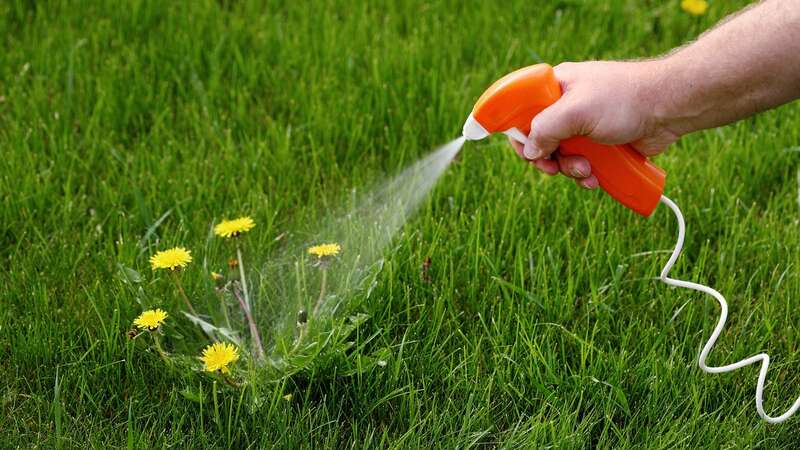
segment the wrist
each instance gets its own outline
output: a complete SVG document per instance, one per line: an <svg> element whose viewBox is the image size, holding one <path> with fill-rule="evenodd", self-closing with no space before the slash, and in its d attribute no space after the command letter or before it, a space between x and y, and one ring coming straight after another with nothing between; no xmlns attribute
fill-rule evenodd
<svg viewBox="0 0 800 450"><path fill-rule="evenodd" d="M676 67L672 54L661 58L639 62L638 87L638 97L642 106L643 115L647 118L648 128L655 133L666 133L674 135L676 139L695 130L691 129L691 121L687 121L685 115L679 112L683 109L680 105L687 90L679 88L681 82L679 78L680 69Z"/></svg>

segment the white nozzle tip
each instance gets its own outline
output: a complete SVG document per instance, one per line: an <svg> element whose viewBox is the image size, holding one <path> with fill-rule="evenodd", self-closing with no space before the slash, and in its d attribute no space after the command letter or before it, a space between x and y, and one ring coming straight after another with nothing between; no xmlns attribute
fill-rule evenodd
<svg viewBox="0 0 800 450"><path fill-rule="evenodd" d="M462 133L465 138L469 140L479 140L487 137L490 133L474 118L471 113L465 122Z"/></svg>

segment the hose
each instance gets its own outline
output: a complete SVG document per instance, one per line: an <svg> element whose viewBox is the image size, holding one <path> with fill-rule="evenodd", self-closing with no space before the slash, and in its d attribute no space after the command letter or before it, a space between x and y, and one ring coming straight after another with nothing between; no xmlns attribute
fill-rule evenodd
<svg viewBox="0 0 800 450"><path fill-rule="evenodd" d="M708 366L706 362L707 358L723 329L725 325L728 313L728 305L722 294L710 287L696 283L669 278L668 274L682 251L685 235L685 222L682 214L678 206L663 194L659 200L673 211L678 221L678 238L674 249L668 261L662 270L660 276L660 280L669 285L699 291L713 296L718 302L721 308L719 321L703 348L698 359L698 365L703 371L713 374L730 372L755 363L761 363L756 389L756 406L758 414L768 423L776 424L785 421L795 413L800 407L800 398L796 399L794 403L786 412L776 417L769 416L763 409L763 392L770 360L769 354L761 353L731 364L717 367Z"/></svg>

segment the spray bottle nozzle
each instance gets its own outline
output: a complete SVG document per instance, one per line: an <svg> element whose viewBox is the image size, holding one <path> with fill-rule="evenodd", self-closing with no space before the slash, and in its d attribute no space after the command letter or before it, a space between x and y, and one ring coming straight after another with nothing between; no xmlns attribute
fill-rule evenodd
<svg viewBox="0 0 800 450"><path fill-rule="evenodd" d="M490 134L474 117L471 113L465 123L463 127L462 133L464 137L468 140L480 140L486 137Z"/></svg>

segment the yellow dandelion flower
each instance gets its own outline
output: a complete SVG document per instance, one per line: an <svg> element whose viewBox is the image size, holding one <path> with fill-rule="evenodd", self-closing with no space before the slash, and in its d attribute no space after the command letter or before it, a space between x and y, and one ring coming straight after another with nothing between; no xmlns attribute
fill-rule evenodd
<svg viewBox="0 0 800 450"><path fill-rule="evenodd" d="M133 322L133 324L141 329L155 330L163 324L168 315L166 312L160 309L156 309L154 310L148 310L141 313Z"/></svg>
<svg viewBox="0 0 800 450"><path fill-rule="evenodd" d="M686 12L692 15L696 16L700 16L706 13L708 8L708 3L704 0L681 0L681 8Z"/></svg>
<svg viewBox="0 0 800 450"><path fill-rule="evenodd" d="M214 227L214 232L217 236L226 237L234 237L255 227L255 223L252 218L248 216L244 216L233 220L225 220L221 222Z"/></svg>
<svg viewBox="0 0 800 450"><path fill-rule="evenodd" d="M211 279L214 281L220 281L224 279L224 277L222 274L215 272L212 271L210 275L211 275Z"/></svg>
<svg viewBox="0 0 800 450"><path fill-rule="evenodd" d="M169 269L173 270L184 267L193 260L189 251L182 247L177 247L167 250L158 252L149 259L153 270L160 269Z"/></svg>
<svg viewBox="0 0 800 450"><path fill-rule="evenodd" d="M335 256L340 252L341 248L339 244L335 243L330 243L328 244L324 244L313 246L308 249L308 253L316 256L322 258L328 256Z"/></svg>
<svg viewBox="0 0 800 450"><path fill-rule="evenodd" d="M238 350L231 344L218 342L207 346L203 351L201 358L204 364L204 370L210 372L219 371L225 374L229 373L228 365L238 360L239 359Z"/></svg>

